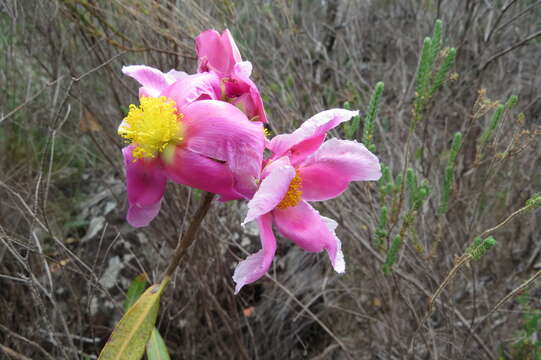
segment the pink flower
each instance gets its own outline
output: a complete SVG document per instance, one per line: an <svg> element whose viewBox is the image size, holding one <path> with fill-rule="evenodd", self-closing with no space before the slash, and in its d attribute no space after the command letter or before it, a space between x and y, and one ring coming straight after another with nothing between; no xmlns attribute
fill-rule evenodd
<svg viewBox="0 0 541 360"><path fill-rule="evenodd" d="M223 201L242 198L251 198L257 188L256 180L260 175L265 140L261 123L249 121L245 114L231 104L218 100L219 84L217 76L211 72L189 75L176 72L163 73L158 70L144 66L128 66L123 68L124 73L136 79L140 84L140 106L131 105L129 113L121 124L117 132L131 144L123 149L129 205L127 221L135 227L145 226L158 214L167 180L190 186L220 195Z"/></svg>
<svg viewBox="0 0 541 360"><path fill-rule="evenodd" d="M273 222L282 235L291 240L306 251L313 252L327 251L333 267L338 273L345 272L345 264L340 242L335 233L337 223L333 220L322 216L307 202L327 200L336 197L345 191L351 181L378 180L381 176L379 159L361 144L355 141L332 139L325 142L326 132L359 113L341 109L333 109L319 113L305 122L294 133L275 136L270 142L269 147L273 154L262 171L259 188L248 204L248 212L243 224L256 220L260 231L262 249L241 262L235 270L233 277L236 284L235 292L238 293L243 286L259 279L268 271L276 250L276 240L272 230Z"/></svg>
<svg viewBox="0 0 541 360"><path fill-rule="evenodd" d="M255 120L267 123L267 118L259 91L256 86L250 78L252 70L252 64L248 61L242 61L240 53L230 32L226 29L221 35L216 30L208 30L200 34L195 40L199 66L198 71L202 73L209 72L217 74L220 80L223 92L223 99L239 107L251 120Z"/></svg>
<svg viewBox="0 0 541 360"><path fill-rule="evenodd" d="M167 96L175 95L177 101L181 101L182 105L196 100L205 99L212 99L219 100L221 96L219 77L213 73L203 73L188 75L187 73L174 70L164 73L157 69L143 65L132 65L122 67L122 72L126 75L131 77L140 83L139 94L140 97L158 97L167 94Z"/></svg>

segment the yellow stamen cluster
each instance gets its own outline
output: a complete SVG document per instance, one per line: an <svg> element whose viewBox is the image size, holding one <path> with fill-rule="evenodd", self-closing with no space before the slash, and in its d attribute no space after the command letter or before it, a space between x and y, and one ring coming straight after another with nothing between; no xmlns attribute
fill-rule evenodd
<svg viewBox="0 0 541 360"><path fill-rule="evenodd" d="M302 191L300 190L302 186L302 178L301 178L298 170L296 170L296 174L289 185L288 191L284 197L281 201L277 206L278 209L283 209L295 206L301 201Z"/></svg>
<svg viewBox="0 0 541 360"><path fill-rule="evenodd" d="M180 143L183 139L181 119L182 115L177 112L174 101L164 97L155 98L147 97L140 98L140 106L130 105L128 114L124 120L124 124L118 129L118 134L129 142L136 146L132 152L134 159L147 158L155 158L157 154L162 152L168 145Z"/></svg>

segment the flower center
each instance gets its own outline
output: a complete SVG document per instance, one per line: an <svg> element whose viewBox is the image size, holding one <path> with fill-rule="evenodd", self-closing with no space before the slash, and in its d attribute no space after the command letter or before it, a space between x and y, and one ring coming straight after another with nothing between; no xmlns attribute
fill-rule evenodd
<svg viewBox="0 0 541 360"><path fill-rule="evenodd" d="M132 152L134 159L149 158L155 158L157 154L163 152L168 145L180 143L183 139L183 130L180 121L184 115L177 112L174 101L165 97L154 98L148 97L141 97L139 108L131 103L128 114L124 119L124 123L118 128L118 134L129 142L136 145Z"/></svg>
<svg viewBox="0 0 541 360"><path fill-rule="evenodd" d="M302 191L300 189L302 185L302 178L301 178L298 170L296 170L296 174L289 185L288 191L284 197L281 201L277 206L278 209L284 209L290 207L296 206L301 200Z"/></svg>

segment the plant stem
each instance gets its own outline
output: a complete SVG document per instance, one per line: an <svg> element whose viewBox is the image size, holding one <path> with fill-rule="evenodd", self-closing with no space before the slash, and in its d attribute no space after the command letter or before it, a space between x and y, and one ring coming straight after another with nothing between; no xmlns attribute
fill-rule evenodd
<svg viewBox="0 0 541 360"><path fill-rule="evenodd" d="M530 204L525 206L517 210L510 215L504 220L501 223L494 227L486 230L480 235L478 235L482 238L486 237L489 234L495 231L506 224L515 217L519 215L523 212L530 209L531 208Z"/></svg>
<svg viewBox="0 0 541 360"><path fill-rule="evenodd" d="M489 313L485 315L481 321L477 324L476 328L486 319L488 318L495 312L505 303L511 299L521 294L529 288L533 283L536 279L541 277L541 270L538 271L531 277L518 287L513 290L499 301L490 311Z"/></svg>
<svg viewBox="0 0 541 360"><path fill-rule="evenodd" d="M209 209L214 196L212 193L206 193L200 206L193 218L193 219L188 229L180 239L174 251L173 255L169 264L163 275L163 279L171 277L180 262L185 255L187 250L195 240L197 232L201 224Z"/></svg>
<svg viewBox="0 0 541 360"><path fill-rule="evenodd" d="M421 323L429 317L432 311L434 302L438 297L446 286L454 277L462 266L467 263L472 259L472 255L466 254L460 258L458 262L454 266L429 300L429 310L425 316L425 317Z"/></svg>

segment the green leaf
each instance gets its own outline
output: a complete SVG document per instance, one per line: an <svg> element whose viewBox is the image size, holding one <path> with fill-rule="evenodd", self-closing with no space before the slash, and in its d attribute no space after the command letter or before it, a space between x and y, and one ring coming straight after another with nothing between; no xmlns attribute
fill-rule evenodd
<svg viewBox="0 0 541 360"><path fill-rule="evenodd" d="M446 78L449 71L454 64L456 56L456 48L449 48L444 50L444 58L442 63L436 74L432 87L430 90L429 96L432 97L441 86Z"/></svg>
<svg viewBox="0 0 541 360"><path fill-rule="evenodd" d="M153 285L145 291L137 301L125 314L116 326L109 340L100 354L98 360L140 360L144 354L145 346L149 339L157 319L161 297L165 289L170 282L170 278L166 277L161 284L157 284Z"/></svg>
<svg viewBox="0 0 541 360"><path fill-rule="evenodd" d="M483 146L490 140L491 140L503 114L505 107L503 104L499 104L492 115L489 123L480 137L479 140L480 145Z"/></svg>
<svg viewBox="0 0 541 360"><path fill-rule="evenodd" d="M164 340L157 329L155 327L151 334L151 336L146 346L146 352L148 360L171 360Z"/></svg>
<svg viewBox="0 0 541 360"><path fill-rule="evenodd" d="M148 360L170 360L167 348L163 339L158 330L154 328L151 333L150 339L148 341L146 347L146 352ZM131 306L135 303L144 292L149 285L147 273L143 273L134 278L128 290L124 305L124 310L128 311Z"/></svg>
<svg viewBox="0 0 541 360"><path fill-rule="evenodd" d="M384 89L384 82L378 82L375 87L370 100L367 113L364 122L362 142L370 151L374 152L375 148L373 134L374 136L374 126L382 93Z"/></svg>
<svg viewBox="0 0 541 360"><path fill-rule="evenodd" d="M431 62L433 63L439 55L441 47L442 31L442 21L438 19L435 23L432 39L431 56Z"/></svg>
<svg viewBox="0 0 541 360"><path fill-rule="evenodd" d="M402 239L400 235L396 235L392 242L383 265L383 270L384 274L388 275L391 273L393 264L396 262L398 255L402 245Z"/></svg>
<svg viewBox="0 0 541 360"><path fill-rule="evenodd" d="M146 273L142 273L133 279L132 283L131 283L127 293L126 298L124 302L124 311L127 312L132 305L136 302L143 293L149 284L148 277Z"/></svg>
<svg viewBox="0 0 541 360"><path fill-rule="evenodd" d="M426 37L424 40L416 76L416 102L423 101L426 95L425 92L428 79L428 75L432 67L431 57L432 41L431 37Z"/></svg>

